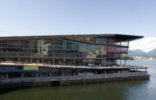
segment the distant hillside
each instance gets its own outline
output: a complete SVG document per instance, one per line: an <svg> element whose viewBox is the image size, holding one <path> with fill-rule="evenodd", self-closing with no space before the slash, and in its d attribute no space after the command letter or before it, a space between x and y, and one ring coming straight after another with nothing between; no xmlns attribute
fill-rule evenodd
<svg viewBox="0 0 156 100"><path fill-rule="evenodd" d="M128 53L129 56L135 56L148 57L156 57L156 49L153 50L149 52L145 52L141 50L130 50Z"/></svg>
<svg viewBox="0 0 156 100"><path fill-rule="evenodd" d="M148 51L148 55L150 55L152 57L156 57L156 49L153 50L149 52Z"/></svg>

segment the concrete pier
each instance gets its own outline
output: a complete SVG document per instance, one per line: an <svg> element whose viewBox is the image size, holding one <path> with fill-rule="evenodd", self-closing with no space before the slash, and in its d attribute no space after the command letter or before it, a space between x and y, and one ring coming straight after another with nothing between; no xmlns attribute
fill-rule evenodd
<svg viewBox="0 0 156 100"><path fill-rule="evenodd" d="M19 78L5 79L1 80L0 83L0 91L1 93L7 91L13 90L21 88L34 87L42 87L60 86L68 85L85 84L89 84L100 83L116 81L134 80L149 79L150 75L145 72L129 72L125 73L119 73L105 74L93 75L89 76L87 75L77 76L67 76L49 77L41 78L41 77Z"/></svg>

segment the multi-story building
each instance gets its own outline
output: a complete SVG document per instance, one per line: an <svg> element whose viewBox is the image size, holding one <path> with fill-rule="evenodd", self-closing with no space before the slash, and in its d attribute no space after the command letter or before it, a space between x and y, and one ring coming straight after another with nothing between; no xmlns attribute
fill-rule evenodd
<svg viewBox="0 0 156 100"><path fill-rule="evenodd" d="M129 41L141 38L143 37L141 36L126 35L118 34L90 34L86 35L60 35L40 36L25 36L5 37L0 37L0 61L13 61L17 62L34 63L45 63L59 65L80 65L78 66L87 65L91 65L106 66L117 65L117 60L120 60L122 55L127 55L128 50L129 46Z"/></svg>

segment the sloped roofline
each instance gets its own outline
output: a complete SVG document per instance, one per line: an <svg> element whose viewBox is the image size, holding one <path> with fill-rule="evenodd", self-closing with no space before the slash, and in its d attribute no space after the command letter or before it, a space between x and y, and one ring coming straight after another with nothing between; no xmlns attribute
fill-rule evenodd
<svg viewBox="0 0 156 100"><path fill-rule="evenodd" d="M27 39L46 39L55 38L59 38L74 37L93 37L91 36L98 37L105 37L114 38L120 41L129 41L137 39L143 38L143 36L132 35L120 34L74 34L70 35L42 35L28 36L14 36L0 37L0 40L17 40L22 39L20 40Z"/></svg>

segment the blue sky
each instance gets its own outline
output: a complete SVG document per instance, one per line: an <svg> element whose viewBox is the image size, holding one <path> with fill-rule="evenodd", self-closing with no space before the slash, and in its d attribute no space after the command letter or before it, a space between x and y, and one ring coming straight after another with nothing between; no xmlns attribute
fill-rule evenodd
<svg viewBox="0 0 156 100"><path fill-rule="evenodd" d="M106 33L114 33L129 34L142 35L149 39L154 37L156 37L156 0L0 0L0 36L35 35L43 35L66 34L90 34L95 33L99 34Z"/></svg>

